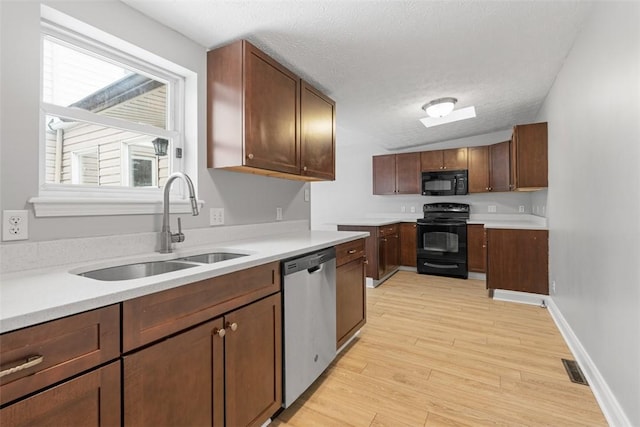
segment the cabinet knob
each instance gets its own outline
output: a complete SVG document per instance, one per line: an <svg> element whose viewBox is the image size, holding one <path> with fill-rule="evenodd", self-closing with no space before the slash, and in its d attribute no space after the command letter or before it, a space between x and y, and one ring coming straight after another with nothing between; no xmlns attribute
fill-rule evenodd
<svg viewBox="0 0 640 427"><path fill-rule="evenodd" d="M213 331L214 334L217 335L222 338L223 337L226 335L226 330L223 328L220 329L216 328Z"/></svg>
<svg viewBox="0 0 640 427"><path fill-rule="evenodd" d="M356 253L356 249L352 249L348 251L348 254L352 254Z"/></svg>
<svg viewBox="0 0 640 427"><path fill-rule="evenodd" d="M254 157L255 156L251 153L250 152L247 156L248 159L253 159Z"/></svg>
<svg viewBox="0 0 640 427"><path fill-rule="evenodd" d="M234 323L227 322L225 326L227 328L231 329L231 331L236 331L238 327L237 323L233 322Z"/></svg>
<svg viewBox="0 0 640 427"><path fill-rule="evenodd" d="M308 168L306 167L308 166L304 166L303 168L303 172L304 170L306 172Z"/></svg>
<svg viewBox="0 0 640 427"><path fill-rule="evenodd" d="M492 187L487 188L490 190L488 191L492 191Z"/></svg>

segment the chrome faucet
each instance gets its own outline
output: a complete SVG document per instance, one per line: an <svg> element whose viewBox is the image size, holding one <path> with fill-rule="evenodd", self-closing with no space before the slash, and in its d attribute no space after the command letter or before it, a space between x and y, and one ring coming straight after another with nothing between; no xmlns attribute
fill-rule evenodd
<svg viewBox="0 0 640 427"><path fill-rule="evenodd" d="M169 199L169 192L171 185L175 179L182 178L187 184L193 217L199 214L197 202L197 199L192 181L186 174L179 172L175 172L168 177L164 187L163 214L162 228L160 238L160 253L172 253L171 243L184 242L185 237L181 229L181 221L178 217L178 233L172 234L170 228L170 221L169 208L170 204Z"/></svg>

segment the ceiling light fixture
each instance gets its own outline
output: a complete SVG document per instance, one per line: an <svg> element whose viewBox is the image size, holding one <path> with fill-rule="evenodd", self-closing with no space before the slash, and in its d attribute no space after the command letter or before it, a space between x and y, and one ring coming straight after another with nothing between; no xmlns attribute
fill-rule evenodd
<svg viewBox="0 0 640 427"><path fill-rule="evenodd" d="M422 108L427 114L429 116L433 118L440 117L444 117L452 112L457 101L457 98L448 97L432 100L428 103L422 106Z"/></svg>

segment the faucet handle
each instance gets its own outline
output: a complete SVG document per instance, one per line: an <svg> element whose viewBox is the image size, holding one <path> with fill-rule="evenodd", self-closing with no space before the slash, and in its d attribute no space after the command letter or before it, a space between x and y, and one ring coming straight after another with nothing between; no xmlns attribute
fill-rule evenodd
<svg viewBox="0 0 640 427"><path fill-rule="evenodd" d="M182 232L181 225L181 218L179 217L177 218L178 226L178 232L174 234L171 235L171 240L173 243L177 243L182 242L185 240L185 236Z"/></svg>

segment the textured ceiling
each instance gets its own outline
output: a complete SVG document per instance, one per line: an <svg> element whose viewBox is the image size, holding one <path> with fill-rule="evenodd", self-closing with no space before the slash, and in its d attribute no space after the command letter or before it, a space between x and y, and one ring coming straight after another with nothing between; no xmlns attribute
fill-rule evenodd
<svg viewBox="0 0 640 427"><path fill-rule="evenodd" d="M246 38L296 73L325 92L337 102L339 144L347 144L351 141L340 141L340 129L346 129L388 149L399 149L508 129L515 124L533 121L563 62L591 5L583 1L371 1L345 0L340 1L202 0L174 0L170 1L122 0L123 2L208 48L220 46L237 39ZM449 96L458 98L457 108L475 105L478 118L427 129L418 120L425 115L420 107L432 99Z"/></svg>

